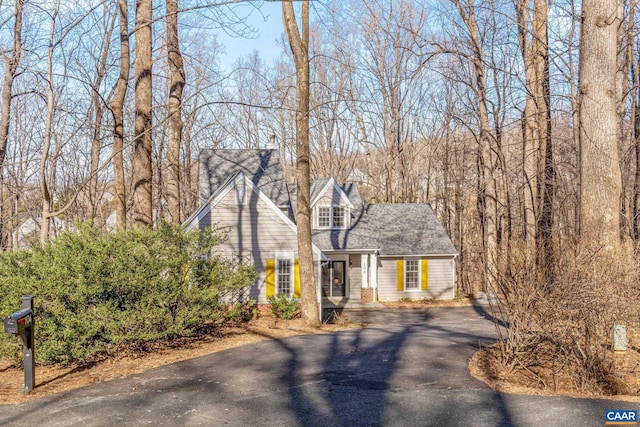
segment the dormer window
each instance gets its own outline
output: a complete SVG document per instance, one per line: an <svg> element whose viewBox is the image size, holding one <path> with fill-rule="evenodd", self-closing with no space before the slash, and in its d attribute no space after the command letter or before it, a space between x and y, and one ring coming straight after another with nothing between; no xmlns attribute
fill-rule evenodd
<svg viewBox="0 0 640 427"><path fill-rule="evenodd" d="M318 207L317 213L318 223L318 227L321 228L330 228L331 226L331 207L321 206L322 207Z"/></svg>
<svg viewBox="0 0 640 427"><path fill-rule="evenodd" d="M319 206L316 208L317 228L345 228L347 223L346 218L347 209L343 206Z"/></svg>

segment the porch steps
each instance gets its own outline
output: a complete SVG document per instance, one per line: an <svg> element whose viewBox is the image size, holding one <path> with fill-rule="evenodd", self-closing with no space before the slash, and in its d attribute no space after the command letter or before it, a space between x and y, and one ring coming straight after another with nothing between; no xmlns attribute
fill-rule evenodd
<svg viewBox="0 0 640 427"><path fill-rule="evenodd" d="M323 298L322 305L322 318L324 322L331 323L339 321L343 322L348 321L361 323L362 322L368 323L367 319L369 319L371 313L379 311L384 306L376 302L372 303L364 303L358 300L350 299Z"/></svg>

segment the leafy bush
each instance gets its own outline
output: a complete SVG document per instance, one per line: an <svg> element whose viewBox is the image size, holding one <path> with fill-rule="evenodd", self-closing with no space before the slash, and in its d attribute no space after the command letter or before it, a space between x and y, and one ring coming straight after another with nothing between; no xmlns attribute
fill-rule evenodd
<svg viewBox="0 0 640 427"><path fill-rule="evenodd" d="M300 307L298 301L289 295L282 293L275 296L268 297L268 300L271 306L271 310L276 317L286 320L292 319L297 316L300 312Z"/></svg>
<svg viewBox="0 0 640 427"><path fill-rule="evenodd" d="M241 322L249 320L257 315L257 310L255 307L255 300L251 299L248 302L244 303L239 302L232 305L227 311L225 315L226 319L231 322Z"/></svg>
<svg viewBox="0 0 640 427"><path fill-rule="evenodd" d="M217 257L209 258L210 250L224 238L219 233L210 231L185 233L181 228L163 224L156 230L132 229L109 234L86 225L76 233L64 233L44 247L0 254L0 312L4 315L19 308L21 295L33 293L36 328L36 357L39 363L65 363L88 359L98 354L105 354L123 346L139 345L145 342L170 339L192 333L208 322L225 319L226 305L219 301L219 293L251 285L257 276L252 267L232 264ZM17 357L19 347L16 340L5 334L0 335L0 356Z"/></svg>

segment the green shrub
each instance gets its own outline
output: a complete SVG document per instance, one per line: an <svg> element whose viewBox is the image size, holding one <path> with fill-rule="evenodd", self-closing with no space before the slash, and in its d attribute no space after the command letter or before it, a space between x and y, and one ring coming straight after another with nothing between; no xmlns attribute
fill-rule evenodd
<svg viewBox="0 0 640 427"><path fill-rule="evenodd" d="M298 315L300 311L300 309L298 301L289 295L282 293L275 296L268 297L268 300L271 306L272 313L278 318L286 320L292 319Z"/></svg>
<svg viewBox="0 0 640 427"><path fill-rule="evenodd" d="M242 303L239 302L232 305L227 310L225 314L226 319L231 322L240 322L247 321L256 316L257 311L255 308L255 300L250 299L248 302Z"/></svg>
<svg viewBox="0 0 640 427"><path fill-rule="evenodd" d="M140 345L145 342L171 339L192 333L209 321L225 320L226 306L220 300L219 293L251 285L257 276L252 267L232 264L216 257L209 258L210 250L224 238L218 232L185 232L180 228L163 224L156 230L131 229L114 233L102 232L88 225L82 226L77 233L64 233L44 247L0 254L0 314L5 315L19 308L21 294L33 294L36 326L36 357L39 363L63 363L86 360L98 354L105 354L124 346ZM0 356L18 357L19 341L3 333L0 337Z"/></svg>

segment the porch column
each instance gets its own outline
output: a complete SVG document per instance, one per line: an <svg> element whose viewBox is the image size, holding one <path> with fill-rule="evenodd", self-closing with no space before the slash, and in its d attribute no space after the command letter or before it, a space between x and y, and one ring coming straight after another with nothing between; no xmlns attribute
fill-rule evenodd
<svg viewBox="0 0 640 427"><path fill-rule="evenodd" d="M373 296L373 290L370 288L368 278L368 269L369 257L367 253L362 253L361 256L361 302L366 303L372 303L374 299Z"/></svg>
<svg viewBox="0 0 640 427"><path fill-rule="evenodd" d="M361 257L361 287L364 288L368 288L369 286L368 275L368 258L367 254L362 254Z"/></svg>
<svg viewBox="0 0 640 427"><path fill-rule="evenodd" d="M370 286L372 287L373 301L377 301L377 256L375 252L369 255L370 263L369 262L370 267Z"/></svg>

